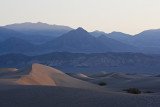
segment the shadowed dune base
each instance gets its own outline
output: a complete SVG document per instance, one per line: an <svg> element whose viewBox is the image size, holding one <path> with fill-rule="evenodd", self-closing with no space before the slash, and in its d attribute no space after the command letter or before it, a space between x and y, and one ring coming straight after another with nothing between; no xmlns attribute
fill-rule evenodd
<svg viewBox="0 0 160 107"><path fill-rule="evenodd" d="M79 89L62 87L58 87L38 86L13 86L8 87L0 88L0 107L49 107L159 107L160 103L159 101L160 101L158 96L150 97L152 96L134 95L130 95L111 93L98 92L96 91Z"/></svg>
<svg viewBox="0 0 160 107"><path fill-rule="evenodd" d="M159 77L156 75L145 75L131 74L115 73L107 73L103 76L96 77L94 74L94 77L91 77L95 79L89 80L87 81L93 83L98 84L99 82L103 82L107 83L107 86L104 87L108 88L118 90L120 91L127 88L137 88L143 91L151 91L155 93L160 93L160 77Z"/></svg>
<svg viewBox="0 0 160 107"><path fill-rule="evenodd" d="M152 94L144 94L138 95L128 94L124 92L117 92L107 87L101 87L95 84L89 83L88 81L95 83L102 80L111 81L116 84L115 80L120 82L140 78L142 77L140 76L127 75L119 73L112 73L108 74L108 73L95 74L91 77L81 74L70 74L70 76L54 68L39 64L31 64L33 65L18 70L14 72L4 72L0 73L0 107L160 107L160 96ZM76 77L81 79L83 80L76 79ZM82 81L85 80L86 78L86 81Z"/></svg>

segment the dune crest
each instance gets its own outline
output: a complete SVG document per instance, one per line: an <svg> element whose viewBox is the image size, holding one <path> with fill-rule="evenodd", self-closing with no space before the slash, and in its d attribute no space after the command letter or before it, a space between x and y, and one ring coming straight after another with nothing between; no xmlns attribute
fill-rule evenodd
<svg viewBox="0 0 160 107"><path fill-rule="evenodd" d="M55 86L70 87L75 88L92 89L98 89L96 90L102 89L98 86L84 81L71 77L68 75L56 69L54 69L54 68L39 64L32 64L32 65L22 69L18 71L22 76L20 76L19 80L18 78L16 82L17 84L26 85L40 85Z"/></svg>
<svg viewBox="0 0 160 107"><path fill-rule="evenodd" d="M58 70L51 67L45 66L46 65L36 64L32 64L32 65L27 67L20 71L19 72L27 73L28 74L21 77L20 76L20 80L19 78L17 82L18 84L29 85L46 85L53 86L57 86L55 82L51 76L53 75L57 76L55 75L58 74L64 75L64 73Z"/></svg>
<svg viewBox="0 0 160 107"><path fill-rule="evenodd" d="M93 78L90 77L81 73L68 73L66 74L74 78L75 78L86 81L88 80L92 80Z"/></svg>

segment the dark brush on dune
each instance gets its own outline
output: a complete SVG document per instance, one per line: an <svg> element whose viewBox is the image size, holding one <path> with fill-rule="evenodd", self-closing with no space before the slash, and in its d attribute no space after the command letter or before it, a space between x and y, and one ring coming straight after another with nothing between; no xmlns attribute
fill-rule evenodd
<svg viewBox="0 0 160 107"><path fill-rule="evenodd" d="M104 82L99 82L98 85L102 86L106 86L108 84Z"/></svg>
<svg viewBox="0 0 160 107"><path fill-rule="evenodd" d="M126 89L122 90L128 92L126 93L136 94L140 94L141 92L139 89L135 88L128 88L130 89Z"/></svg>

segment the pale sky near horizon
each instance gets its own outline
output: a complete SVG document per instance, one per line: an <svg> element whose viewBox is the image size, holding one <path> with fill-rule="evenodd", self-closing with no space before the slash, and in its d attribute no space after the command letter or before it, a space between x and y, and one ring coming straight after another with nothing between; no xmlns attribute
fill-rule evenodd
<svg viewBox="0 0 160 107"><path fill-rule="evenodd" d="M1 26L9 24L27 22L42 22L50 24L64 25L69 26L73 28L82 27L87 30L90 31L99 30L103 31L107 33L114 31L119 31L130 34L136 34L144 30L151 29L156 29L160 28L160 0L0 0L0 26Z"/></svg>

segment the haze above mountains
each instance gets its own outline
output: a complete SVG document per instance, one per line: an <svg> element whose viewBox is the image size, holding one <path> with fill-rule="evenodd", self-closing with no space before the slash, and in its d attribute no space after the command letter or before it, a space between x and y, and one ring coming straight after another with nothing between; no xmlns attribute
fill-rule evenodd
<svg viewBox="0 0 160 107"><path fill-rule="evenodd" d="M120 32L105 33L100 31L88 32L82 28L74 29L66 26L52 25L47 24L39 22L37 23L32 23L26 22L28 23L15 24L3 26L0 27L0 54L15 53L20 53L28 55L35 55L53 52L65 52L86 53L94 53L115 52L131 52L151 54L160 54L160 29L150 30L144 31L136 35L131 35Z"/></svg>

